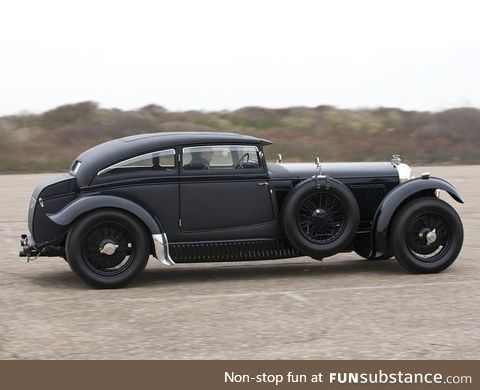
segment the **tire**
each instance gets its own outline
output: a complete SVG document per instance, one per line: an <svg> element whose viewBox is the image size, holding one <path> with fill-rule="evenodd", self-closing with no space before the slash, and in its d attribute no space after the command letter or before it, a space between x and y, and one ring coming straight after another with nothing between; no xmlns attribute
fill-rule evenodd
<svg viewBox="0 0 480 390"><path fill-rule="evenodd" d="M387 260L392 258L393 256L393 252L390 248L386 250L386 252L381 257L377 258L370 258L369 256L371 248L367 246L363 246L361 247L356 247L355 249L355 253L358 253L357 254L365 259L374 261L381 260Z"/></svg>
<svg viewBox="0 0 480 390"><path fill-rule="evenodd" d="M455 210L448 203L433 197L424 197L415 199L407 203L397 212L392 224L390 240L395 257L401 266L413 273L436 273L442 271L451 265L457 257L462 247L463 241L463 227L460 218ZM433 234L429 240L429 234Z"/></svg>
<svg viewBox="0 0 480 390"><path fill-rule="evenodd" d="M148 239L148 234L144 226L134 217L124 212L113 209L104 209L89 213L77 220L69 231L66 242L66 252L68 263L76 275L85 282L96 288L116 288L123 287L134 280L145 269L150 253L150 243ZM105 253L100 253L100 249L105 250ZM113 249L113 253L107 253Z"/></svg>
<svg viewBox="0 0 480 390"><path fill-rule="evenodd" d="M297 185L290 193L285 201L282 213L282 221L285 232L290 242L296 249L313 258L319 259L333 255L345 249L352 241L356 233L360 217L357 201L351 191L343 183L329 178L326 184L318 188L315 179L308 179Z"/></svg>

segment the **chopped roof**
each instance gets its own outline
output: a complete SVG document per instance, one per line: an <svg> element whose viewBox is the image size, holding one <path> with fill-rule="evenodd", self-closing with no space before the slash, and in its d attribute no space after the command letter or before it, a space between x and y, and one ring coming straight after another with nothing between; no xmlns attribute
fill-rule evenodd
<svg viewBox="0 0 480 390"><path fill-rule="evenodd" d="M246 143L266 145L271 143L270 141L251 136L232 133L220 132L166 132L162 133L150 133L133 135L109 141L98 145L84 152L77 157L76 161L83 162L77 176L78 184L82 187L89 185L95 174L100 170L110 165L141 154L172 147L183 145L214 143Z"/></svg>
<svg viewBox="0 0 480 390"><path fill-rule="evenodd" d="M173 142L176 144L183 142L191 143L196 142L229 142L233 141L237 142L252 142L257 143L259 142L269 144L270 142L256 137L228 132L164 132L160 133L155 133L137 134L118 139L123 142L133 142L146 139L156 140L164 142Z"/></svg>

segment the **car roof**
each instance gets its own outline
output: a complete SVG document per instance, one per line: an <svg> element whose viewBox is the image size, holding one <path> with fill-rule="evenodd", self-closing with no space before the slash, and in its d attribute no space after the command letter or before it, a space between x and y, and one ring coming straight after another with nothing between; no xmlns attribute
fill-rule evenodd
<svg viewBox="0 0 480 390"><path fill-rule="evenodd" d="M252 136L228 132L162 132L160 133L154 133L138 134L121 138L117 140L124 142L139 142L147 139L153 142L158 142L167 145L173 145L212 142L240 142L269 144L272 142Z"/></svg>
<svg viewBox="0 0 480 390"><path fill-rule="evenodd" d="M75 161L78 161L82 163L77 175L77 180L80 187L88 186L93 178L100 170L120 161L146 153L164 149L172 148L176 146L204 144L256 144L267 145L272 143L267 140L251 136L233 133L221 132L164 132L162 133L157 133L137 134L105 142L89 149L78 156Z"/></svg>

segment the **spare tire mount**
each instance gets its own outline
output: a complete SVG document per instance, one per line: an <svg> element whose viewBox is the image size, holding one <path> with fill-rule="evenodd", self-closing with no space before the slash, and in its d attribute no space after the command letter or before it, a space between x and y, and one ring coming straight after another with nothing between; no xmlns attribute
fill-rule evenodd
<svg viewBox="0 0 480 390"><path fill-rule="evenodd" d="M309 256L317 259L333 255L343 250L352 242L358 227L360 216L357 202L351 191L341 182L323 175L317 175L298 184L290 193L285 201L282 213L283 226L288 239L295 248Z"/></svg>

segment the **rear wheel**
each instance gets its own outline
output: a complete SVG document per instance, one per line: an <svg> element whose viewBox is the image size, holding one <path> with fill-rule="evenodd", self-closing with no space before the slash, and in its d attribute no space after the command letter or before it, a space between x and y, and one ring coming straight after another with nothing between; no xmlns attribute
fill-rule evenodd
<svg viewBox="0 0 480 390"><path fill-rule="evenodd" d="M116 288L125 286L133 280L146 266L150 251L150 247L145 228L133 217L121 211L108 209L95 211L79 219L72 227L67 237L66 248L67 259L72 270L85 282L96 288Z"/></svg>
<svg viewBox="0 0 480 390"><path fill-rule="evenodd" d="M401 208L393 221L390 238L395 256L400 264L406 269L415 273L435 273L444 270L454 262L460 252L463 242L463 228L461 220L455 210L445 202L433 197L427 197L413 200Z"/></svg>

